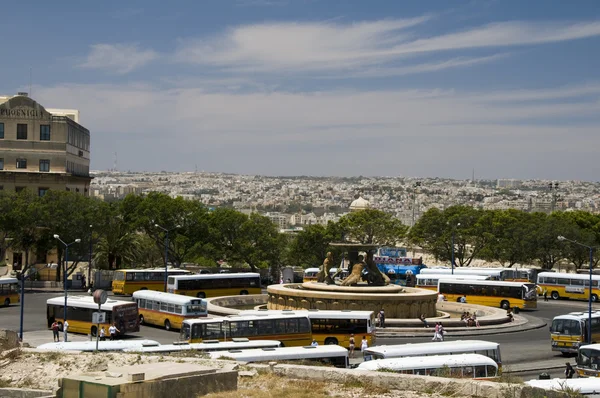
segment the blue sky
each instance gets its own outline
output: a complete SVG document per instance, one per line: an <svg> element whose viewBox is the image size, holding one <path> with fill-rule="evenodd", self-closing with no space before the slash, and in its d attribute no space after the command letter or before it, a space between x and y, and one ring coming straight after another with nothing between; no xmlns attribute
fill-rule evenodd
<svg viewBox="0 0 600 398"><path fill-rule="evenodd" d="M469 178L474 167L476 177L599 180L600 121L600 4L596 1L492 1L208 0L183 2L134 1L5 3L3 9L0 95L28 91L30 68L33 76L32 97L46 107L79 108L82 123L92 131L92 169L110 169L117 151L120 170L214 171L274 175L370 175Z"/></svg>

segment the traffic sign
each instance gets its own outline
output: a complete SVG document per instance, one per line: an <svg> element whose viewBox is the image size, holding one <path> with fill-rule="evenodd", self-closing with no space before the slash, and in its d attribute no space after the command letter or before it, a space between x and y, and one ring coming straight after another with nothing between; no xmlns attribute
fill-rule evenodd
<svg viewBox="0 0 600 398"><path fill-rule="evenodd" d="M106 321L106 312L93 312L92 317L92 323L94 324L105 323Z"/></svg>

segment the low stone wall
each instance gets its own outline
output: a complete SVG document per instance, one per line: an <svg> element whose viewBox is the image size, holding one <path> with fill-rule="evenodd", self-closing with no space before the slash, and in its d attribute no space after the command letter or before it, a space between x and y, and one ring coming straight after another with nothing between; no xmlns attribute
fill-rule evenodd
<svg viewBox="0 0 600 398"><path fill-rule="evenodd" d="M567 398L572 396L567 393L542 389L521 384L512 384L466 379L454 379L429 376L406 375L386 372L368 371L353 369L342 369L313 366L287 365L281 364L276 365L248 364L247 366L268 372L272 372L280 376L291 378L342 383L367 383L380 388L408 391L422 392L426 394L436 393L446 396L467 396L493 398L530 398L535 397L558 398Z"/></svg>
<svg viewBox="0 0 600 398"><path fill-rule="evenodd" d="M49 390L40 390L21 388L0 388L0 398L54 398L56 394Z"/></svg>
<svg viewBox="0 0 600 398"><path fill-rule="evenodd" d="M238 314L241 310L229 307L250 306L257 306L266 305L267 303L268 296L263 294L258 295L251 295L229 296L218 297L207 299L208 303L208 312L213 315L225 316Z"/></svg>
<svg viewBox="0 0 600 398"><path fill-rule="evenodd" d="M13 349L19 347L19 339L18 334L16 331L4 329L0 329L0 351Z"/></svg>
<svg viewBox="0 0 600 398"><path fill-rule="evenodd" d="M451 318L445 313L451 313L460 314L464 312L476 313L480 326L502 324L510 321L506 315L506 311L502 309L479 305L451 302L441 302L436 304L437 309L442 315L435 317L426 317L429 323L441 322L446 327L465 327L465 323L458 318ZM407 327L422 327L423 323L418 318L396 319L388 319L386 321L386 326Z"/></svg>

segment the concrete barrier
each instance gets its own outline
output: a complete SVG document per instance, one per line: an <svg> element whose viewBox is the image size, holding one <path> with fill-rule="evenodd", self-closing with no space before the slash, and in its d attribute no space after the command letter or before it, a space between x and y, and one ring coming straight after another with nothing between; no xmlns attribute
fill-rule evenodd
<svg viewBox="0 0 600 398"><path fill-rule="evenodd" d="M49 390L40 390L21 388L0 388L0 398L54 398L56 394Z"/></svg>
<svg viewBox="0 0 600 398"><path fill-rule="evenodd" d="M16 331L4 329L0 329L0 351L13 349L19 347L19 339L18 334Z"/></svg>

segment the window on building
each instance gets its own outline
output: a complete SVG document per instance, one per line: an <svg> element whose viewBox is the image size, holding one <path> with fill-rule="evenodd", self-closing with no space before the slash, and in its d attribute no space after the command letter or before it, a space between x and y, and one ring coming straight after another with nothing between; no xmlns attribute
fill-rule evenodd
<svg viewBox="0 0 600 398"><path fill-rule="evenodd" d="M26 169L27 167L27 160L22 158L18 158L16 162L16 168L19 169Z"/></svg>
<svg viewBox="0 0 600 398"><path fill-rule="evenodd" d="M0 158L0 170L4 170L4 159L2 158Z"/></svg>
<svg viewBox="0 0 600 398"><path fill-rule="evenodd" d="M49 141L50 139L50 125L40 125L40 140L43 141Z"/></svg>
<svg viewBox="0 0 600 398"><path fill-rule="evenodd" d="M4 139L4 123L0 123L0 139Z"/></svg>
<svg viewBox="0 0 600 398"><path fill-rule="evenodd" d="M15 187L15 192L21 192L27 187Z"/></svg>
<svg viewBox="0 0 600 398"><path fill-rule="evenodd" d="M38 187L38 193L39 197L42 197L48 192L49 188L44 188L40 187L39 189Z"/></svg>
<svg viewBox="0 0 600 398"><path fill-rule="evenodd" d="M27 138L27 131L28 125L26 124L17 124L17 139L20 140L26 140Z"/></svg>
<svg viewBox="0 0 600 398"><path fill-rule="evenodd" d="M44 159L43 159L39 161L39 171L42 172L49 172L50 170L50 160Z"/></svg>

